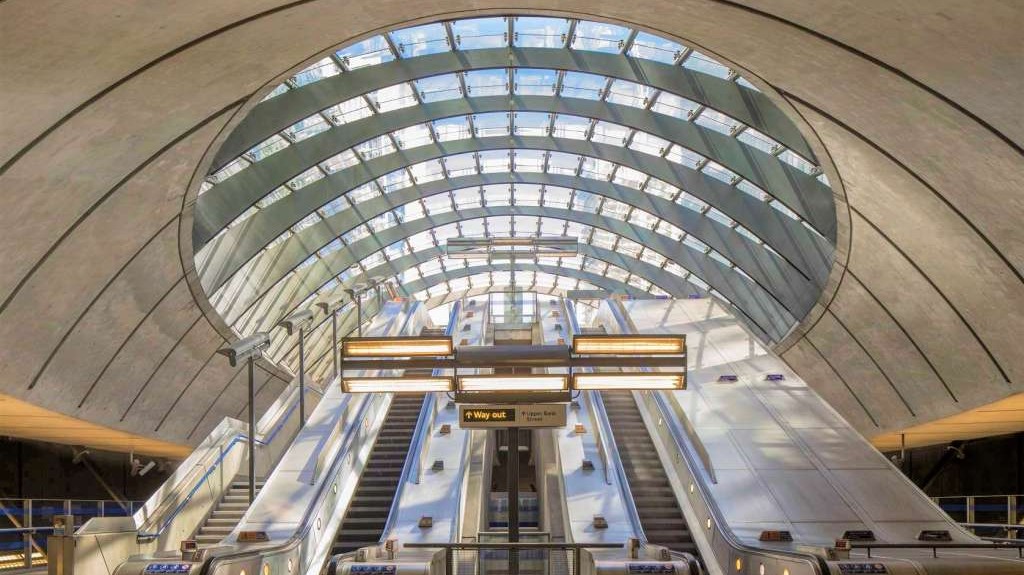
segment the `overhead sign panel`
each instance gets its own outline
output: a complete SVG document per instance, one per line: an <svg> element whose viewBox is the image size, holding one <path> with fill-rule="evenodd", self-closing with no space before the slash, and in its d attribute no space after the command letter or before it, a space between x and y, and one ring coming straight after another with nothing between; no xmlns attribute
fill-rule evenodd
<svg viewBox="0 0 1024 575"><path fill-rule="evenodd" d="M460 405L460 427L467 429L490 429L515 427L530 428L552 428L565 427L567 420L567 411L566 404L553 404L495 405Z"/></svg>

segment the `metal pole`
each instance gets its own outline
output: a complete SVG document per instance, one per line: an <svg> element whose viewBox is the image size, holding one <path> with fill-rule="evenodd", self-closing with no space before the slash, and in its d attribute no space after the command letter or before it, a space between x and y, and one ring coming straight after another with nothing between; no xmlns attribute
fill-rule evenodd
<svg viewBox="0 0 1024 575"><path fill-rule="evenodd" d="M338 334L337 336L337 309L332 314L331 318L332 326L332 358L334 375L336 378L340 376L339 365Z"/></svg>
<svg viewBox="0 0 1024 575"><path fill-rule="evenodd" d="M361 298L361 294L357 295L353 295L355 302L357 310L357 336L362 338L362 321Z"/></svg>
<svg viewBox="0 0 1024 575"><path fill-rule="evenodd" d="M508 475L507 480L508 502L508 543L518 543L520 539L519 529L520 525L519 516L519 428L513 427L508 429ZM509 549L509 575L519 575L519 558L518 549Z"/></svg>
<svg viewBox="0 0 1024 575"><path fill-rule="evenodd" d="M250 505L255 500L255 435L256 431L255 414L254 358L250 357L248 360L248 458L248 471L249 475L248 480L249 499Z"/></svg>
<svg viewBox="0 0 1024 575"><path fill-rule="evenodd" d="M299 419L300 423L299 428L304 427L305 421L305 364L304 341L305 328L300 328L299 331Z"/></svg>

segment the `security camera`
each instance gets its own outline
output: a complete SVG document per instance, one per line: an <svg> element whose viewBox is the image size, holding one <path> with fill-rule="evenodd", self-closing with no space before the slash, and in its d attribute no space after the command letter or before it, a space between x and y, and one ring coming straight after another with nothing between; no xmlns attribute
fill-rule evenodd
<svg viewBox="0 0 1024 575"><path fill-rule="evenodd" d="M234 367L249 359L259 359L262 355L263 350L269 347L270 341L269 334L265 332L258 332L241 339L227 347L220 349L216 352L228 357L231 366Z"/></svg>
<svg viewBox="0 0 1024 575"><path fill-rule="evenodd" d="M334 294L324 298L315 304L325 315L331 313L340 308L343 303L343 296L339 294Z"/></svg>
<svg viewBox="0 0 1024 575"><path fill-rule="evenodd" d="M277 327L283 327L288 335L292 335L294 331L304 329L310 325L314 315L311 310L305 309L294 312L279 323Z"/></svg>
<svg viewBox="0 0 1024 575"><path fill-rule="evenodd" d="M143 476L151 470L156 466L156 462L151 460L143 467L138 471L138 476Z"/></svg>

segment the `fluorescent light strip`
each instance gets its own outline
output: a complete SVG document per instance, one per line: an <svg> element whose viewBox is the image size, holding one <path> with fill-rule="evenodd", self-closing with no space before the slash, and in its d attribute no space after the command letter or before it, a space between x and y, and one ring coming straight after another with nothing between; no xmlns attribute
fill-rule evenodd
<svg viewBox="0 0 1024 575"><path fill-rule="evenodd" d="M532 375L512 376L490 375L468 375L458 377L458 386L460 391L491 391L495 392L514 391L562 391L568 389L568 377L563 375Z"/></svg>
<svg viewBox="0 0 1024 575"><path fill-rule="evenodd" d="M342 344L342 357L400 357L423 356L444 356L453 354L453 343L451 338L407 338L398 337L394 338L356 338L344 340Z"/></svg>
<svg viewBox="0 0 1024 575"><path fill-rule="evenodd" d="M579 354L608 355L658 355L681 354L685 352L685 336L576 336L573 340L573 352Z"/></svg>
<svg viewBox="0 0 1024 575"><path fill-rule="evenodd" d="M420 392L441 392L454 390L452 378L439 377L423 378L407 377L388 378L384 377L378 378L367 377L369 378L352 378L342 379L342 390L348 393Z"/></svg>
<svg viewBox="0 0 1024 575"><path fill-rule="evenodd" d="M579 390L638 390L642 389L659 390L678 390L685 389L685 376L680 373L590 373L586 374L574 374L573 379L573 388Z"/></svg>

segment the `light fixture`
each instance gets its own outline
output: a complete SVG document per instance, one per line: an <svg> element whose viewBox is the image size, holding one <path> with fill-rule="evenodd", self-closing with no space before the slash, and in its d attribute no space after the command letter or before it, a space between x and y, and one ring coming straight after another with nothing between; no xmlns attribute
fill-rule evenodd
<svg viewBox="0 0 1024 575"><path fill-rule="evenodd" d="M579 390L611 390L620 389L639 390L643 389L658 390L681 390L686 388L685 375L682 373L658 373L654 372L636 373L623 372L621 373L582 373L573 375L573 388Z"/></svg>
<svg viewBox="0 0 1024 575"><path fill-rule="evenodd" d="M454 391L453 381L452 377L357 377L353 378L342 378L341 383L343 392L354 393L392 392L399 393L406 392L413 393Z"/></svg>
<svg viewBox="0 0 1024 575"><path fill-rule="evenodd" d="M581 335L573 338L573 353L584 355L677 355L685 353L685 335L601 335Z"/></svg>
<svg viewBox="0 0 1024 575"><path fill-rule="evenodd" d="M342 357L401 357L424 356L445 356L453 354L453 343L451 337L406 337L368 338L345 338L342 343Z"/></svg>
<svg viewBox="0 0 1024 575"><path fill-rule="evenodd" d="M458 377L458 387L460 391L468 392L488 391L493 392L516 391L563 391L568 389L568 377L564 375L536 374L527 375L466 375Z"/></svg>

